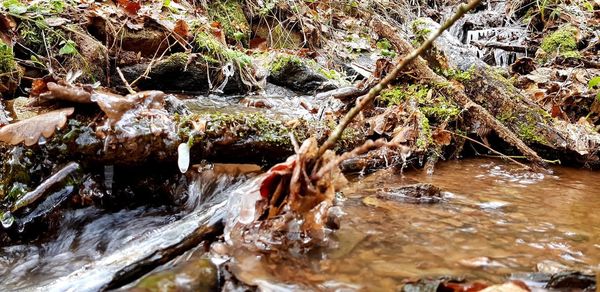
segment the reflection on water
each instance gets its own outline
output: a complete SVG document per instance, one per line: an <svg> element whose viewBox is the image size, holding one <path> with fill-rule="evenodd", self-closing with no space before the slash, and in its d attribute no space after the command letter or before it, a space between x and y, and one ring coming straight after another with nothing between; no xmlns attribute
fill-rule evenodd
<svg viewBox="0 0 600 292"><path fill-rule="evenodd" d="M273 283L292 283L328 289L346 288L355 289L360 287L370 290L394 290L405 278L441 275L453 275L502 283L511 273L541 271L551 271L562 266L583 270L600 270L600 190L600 173L557 167L552 175L513 171L511 167L499 161L481 160L467 160L439 164L434 175L429 176L419 171L405 171L404 176L388 171L383 171L355 180L344 192L347 199L344 203L345 216L341 224L342 228L337 234L339 246L306 260L279 262L271 262L267 265L256 265L256 259L239 256L241 267L246 277L262 278ZM440 204L412 204L382 200L375 196L380 190L403 186L417 181L432 183L448 192Z"/></svg>

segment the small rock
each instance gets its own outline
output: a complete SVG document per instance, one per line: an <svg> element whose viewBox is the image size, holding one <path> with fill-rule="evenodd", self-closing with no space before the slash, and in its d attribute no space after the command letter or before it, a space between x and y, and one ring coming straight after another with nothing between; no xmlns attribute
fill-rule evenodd
<svg viewBox="0 0 600 292"><path fill-rule="evenodd" d="M587 289L590 291L595 291L596 281L595 276L583 274L579 272L564 272L557 274L553 275L550 280L547 284L545 288L552 289L561 289L565 288L572 289Z"/></svg>
<svg viewBox="0 0 600 292"><path fill-rule="evenodd" d="M398 201L412 203L436 203L441 201L443 197L441 193L441 189L431 184L425 183L418 183L416 184L406 185L399 188L385 188L378 192L377 195L378 198Z"/></svg>

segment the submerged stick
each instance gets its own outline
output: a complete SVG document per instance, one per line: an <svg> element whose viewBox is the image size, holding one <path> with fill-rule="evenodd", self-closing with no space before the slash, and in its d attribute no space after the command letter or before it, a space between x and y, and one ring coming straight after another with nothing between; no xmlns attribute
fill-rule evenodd
<svg viewBox="0 0 600 292"><path fill-rule="evenodd" d="M382 90L395 79L404 68L430 48L435 40L446 30L465 14L477 6L480 2L480 0L471 0L468 4L459 6L458 11L449 19L436 31L418 48L412 51L406 56L401 61L391 72L365 95L357 100L357 104L347 113L337 126L332 134L324 144L319 149L317 156L318 157L324 154L326 150L331 149L336 143L341 136L344 130L357 114L376 97L377 97Z"/></svg>
<svg viewBox="0 0 600 292"><path fill-rule="evenodd" d="M56 173L47 179L42 183L34 190L27 193L17 201L11 209L12 213L20 209L33 203L43 196L52 187L61 182L69 176L80 168L79 163L71 162Z"/></svg>

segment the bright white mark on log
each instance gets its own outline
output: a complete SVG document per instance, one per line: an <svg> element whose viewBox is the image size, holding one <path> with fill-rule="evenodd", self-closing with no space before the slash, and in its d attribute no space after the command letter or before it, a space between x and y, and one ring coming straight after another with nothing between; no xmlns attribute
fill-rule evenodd
<svg viewBox="0 0 600 292"><path fill-rule="evenodd" d="M187 143L183 143L178 146L178 166L181 173L184 173L188 171L190 160L190 148L188 144Z"/></svg>

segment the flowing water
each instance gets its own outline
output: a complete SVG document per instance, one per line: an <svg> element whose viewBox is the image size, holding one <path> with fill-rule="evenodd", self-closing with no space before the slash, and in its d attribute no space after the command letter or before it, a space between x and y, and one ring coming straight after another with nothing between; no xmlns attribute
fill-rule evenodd
<svg viewBox="0 0 600 292"><path fill-rule="evenodd" d="M0 291L25 290L68 291L96 291L111 281L116 273L136 262L151 256L155 251L168 248L189 236L202 225L209 225L221 220L228 190L237 188L257 168L239 167L232 165L217 165L198 173L192 173L187 190L186 199L179 207L142 207L131 210L123 210L112 213L92 207L66 211L60 220L56 235L49 240L39 243L8 246L0 248Z"/></svg>
<svg viewBox="0 0 600 292"><path fill-rule="evenodd" d="M240 272L244 278L261 279L262 287L294 285L323 289L366 289L372 291L388 291L397 289L404 279L442 275L463 276L471 280L482 280L494 283L503 282L512 274L529 273L538 270L551 273L566 267L587 271L600 270L600 173L559 167L550 175L517 171L500 161L473 159L439 164L434 175L429 176L419 171L407 171L403 175L389 171L381 171L363 178L358 178L343 192L347 200L342 204L345 215L337 233L338 247L323 251L310 257L287 262L266 258L259 262L256 258L238 255ZM379 199L376 194L394 192L396 188L419 181L432 183L446 191L442 202L431 204L417 204Z"/></svg>
<svg viewBox="0 0 600 292"><path fill-rule="evenodd" d="M284 261L237 252L238 274L265 287L288 288L393 290L408 278L443 275L465 276L469 279L502 282L512 274L533 272L538 269L551 272L566 267L581 270L596 271L600 269L600 187L600 173L557 167L554 174L541 174L519 171L501 161L474 159L439 164L433 177L419 171L405 171L404 175L388 170L361 177L354 177L344 192L342 207L345 213L334 239L335 247ZM222 174L202 176L191 181L188 211L176 211L165 208L141 208L110 213L94 208L66 211L55 236L46 242L3 247L0 252L0 286L2 291L40 287L50 291L76 287L88 287L93 290L107 282L105 277L156 248L169 243L193 229L202 220L220 215L205 216L201 210L209 205L197 196L213 196L213 204L223 204L223 198L244 186L244 177ZM430 204L418 204L381 199L377 194L394 192L399 187L416 182L431 182L445 191L442 202Z"/></svg>

